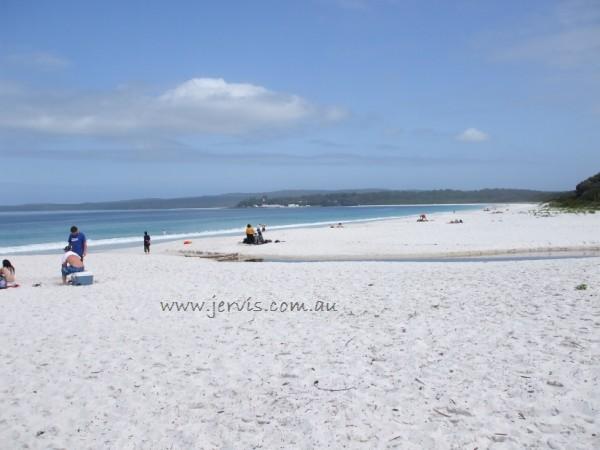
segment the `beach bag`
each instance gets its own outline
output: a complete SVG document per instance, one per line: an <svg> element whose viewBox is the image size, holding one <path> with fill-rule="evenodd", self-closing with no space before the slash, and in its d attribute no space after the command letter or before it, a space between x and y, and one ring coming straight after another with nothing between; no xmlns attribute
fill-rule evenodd
<svg viewBox="0 0 600 450"><path fill-rule="evenodd" d="M7 287L7 283L5 278L4 277L0 277L0 289L6 289Z"/></svg>

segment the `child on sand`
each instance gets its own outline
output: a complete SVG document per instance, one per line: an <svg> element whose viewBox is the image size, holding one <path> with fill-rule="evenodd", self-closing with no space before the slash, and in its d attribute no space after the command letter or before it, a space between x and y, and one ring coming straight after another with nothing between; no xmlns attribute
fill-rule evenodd
<svg viewBox="0 0 600 450"><path fill-rule="evenodd" d="M0 288L5 288L15 284L16 279L15 276L15 269L12 265L9 260L6 259L2 261L2 266L0 269Z"/></svg>

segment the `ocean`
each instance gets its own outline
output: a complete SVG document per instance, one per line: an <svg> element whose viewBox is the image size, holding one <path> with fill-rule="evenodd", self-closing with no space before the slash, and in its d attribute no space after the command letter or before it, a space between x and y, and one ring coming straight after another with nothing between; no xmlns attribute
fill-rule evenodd
<svg viewBox="0 0 600 450"><path fill-rule="evenodd" d="M0 213L0 255L27 253L45 253L60 250L66 243L70 227L75 224L87 236L90 249L141 245L143 232L148 230L153 242L174 240L182 238L198 238L221 235L238 235L242 237L246 224L267 224L267 230L325 225L340 222L344 223L411 216L439 212L460 211L480 208L484 205L411 205L407 206L316 207L286 208L233 208L91 211L15 212Z"/></svg>

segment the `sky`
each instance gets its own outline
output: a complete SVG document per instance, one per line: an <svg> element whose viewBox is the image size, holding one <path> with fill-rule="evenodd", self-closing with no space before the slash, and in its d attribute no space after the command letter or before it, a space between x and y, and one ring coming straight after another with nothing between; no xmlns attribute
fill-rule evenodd
<svg viewBox="0 0 600 450"><path fill-rule="evenodd" d="M280 189L476 189L497 187L566 190L600 170L600 0L537 1L427 0L167 1L51 1L3 0L0 5L0 190L5 194L0 204L95 201L153 197L163 198L237 192L262 192Z"/></svg>

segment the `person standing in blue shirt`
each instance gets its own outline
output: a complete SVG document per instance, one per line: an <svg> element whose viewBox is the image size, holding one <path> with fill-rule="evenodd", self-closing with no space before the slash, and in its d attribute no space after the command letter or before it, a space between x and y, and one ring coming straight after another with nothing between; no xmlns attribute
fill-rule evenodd
<svg viewBox="0 0 600 450"><path fill-rule="evenodd" d="M79 232L77 226L72 226L70 230L71 232L68 238L68 242L73 252L77 253L80 256L82 261L87 254L87 239L83 232Z"/></svg>

